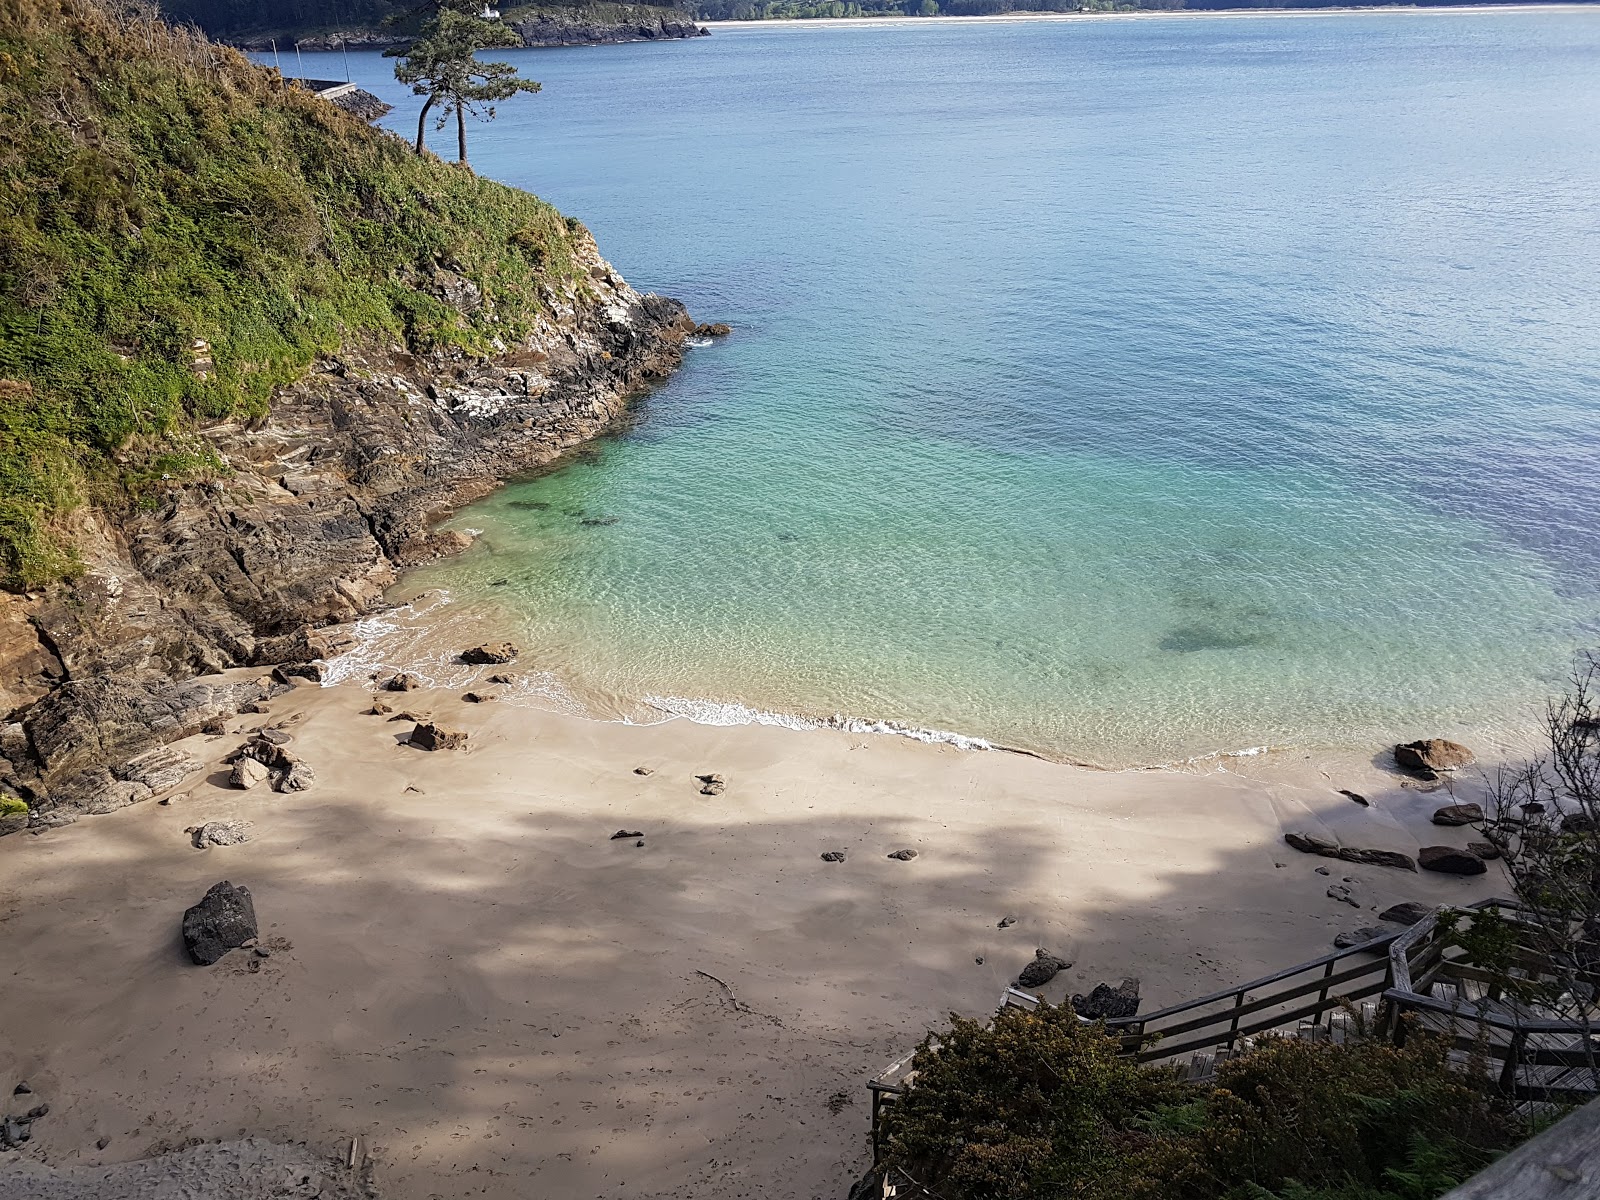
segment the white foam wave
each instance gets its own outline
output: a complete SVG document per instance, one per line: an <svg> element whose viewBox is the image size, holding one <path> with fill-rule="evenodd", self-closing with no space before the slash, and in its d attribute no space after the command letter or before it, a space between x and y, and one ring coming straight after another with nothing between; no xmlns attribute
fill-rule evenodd
<svg viewBox="0 0 1600 1200"><path fill-rule="evenodd" d="M839 714L825 718L814 718L753 708L739 702L722 702L675 697L649 696L642 703L666 714L711 726L762 725L798 730L815 729L831 729L854 733L892 735L930 744L947 744L963 750L980 751L1004 749L984 739L943 730L912 726L901 722L850 717Z"/></svg>
<svg viewBox="0 0 1600 1200"><path fill-rule="evenodd" d="M714 344L713 339L706 337L695 337L691 336L684 339L684 344L689 347L698 348L708 347Z"/></svg>

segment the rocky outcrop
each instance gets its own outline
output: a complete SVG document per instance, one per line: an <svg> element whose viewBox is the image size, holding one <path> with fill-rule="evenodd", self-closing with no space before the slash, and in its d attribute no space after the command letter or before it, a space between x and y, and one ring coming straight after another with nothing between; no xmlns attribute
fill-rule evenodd
<svg viewBox="0 0 1600 1200"><path fill-rule="evenodd" d="M709 36L710 30L689 20L648 7L640 7L630 19L618 22L587 20L582 10L544 12L514 23L513 27L528 47L551 47L649 41L673 40Z"/></svg>
<svg viewBox="0 0 1600 1200"><path fill-rule="evenodd" d="M1446 846L1429 846L1420 848L1418 860L1423 870L1466 876L1485 874L1487 868L1483 859L1469 850Z"/></svg>
<svg viewBox="0 0 1600 1200"><path fill-rule="evenodd" d="M157 790L122 769L151 748L200 732L287 689L290 672L225 682L202 678L231 668L307 662L332 656L341 648L318 628L348 621L374 608L402 569L469 545L462 535L435 532L434 520L602 431L623 414L632 396L677 368L690 322L679 303L635 291L613 272L580 226L574 229L580 278L544 287L536 329L523 341L484 358L446 349L418 356L392 345L364 344L322 360L301 379L276 391L267 419L216 423L198 434L228 468L216 481L172 488L153 509L117 514L80 509L73 528L85 569L79 578L49 594L8 598L0 611L0 698L11 706L0 726L0 788L26 799L38 824L54 811L105 811ZM304 786L306 773L275 765L280 788Z"/></svg>
<svg viewBox="0 0 1600 1200"><path fill-rule="evenodd" d="M1095 987L1088 996L1076 993L1070 998L1073 1008L1079 1016L1089 1020L1126 1018L1136 1014L1140 1003L1140 989L1139 980L1125 977L1117 987L1102 983Z"/></svg>
<svg viewBox="0 0 1600 1200"><path fill-rule="evenodd" d="M1437 778L1441 773L1456 770L1475 762L1471 749L1443 738L1432 738L1396 745L1393 750L1397 766L1415 772L1426 779Z"/></svg>
<svg viewBox="0 0 1600 1200"><path fill-rule="evenodd" d="M1300 832L1289 832L1284 835L1285 843L1301 852L1358 864L1384 866L1405 870L1416 871L1416 862L1408 855L1397 851L1378 849L1343 847L1332 841L1315 834Z"/></svg>

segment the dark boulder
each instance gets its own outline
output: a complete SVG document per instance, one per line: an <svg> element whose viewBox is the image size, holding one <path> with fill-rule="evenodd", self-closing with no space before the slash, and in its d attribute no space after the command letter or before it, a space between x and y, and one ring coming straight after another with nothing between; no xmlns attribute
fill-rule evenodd
<svg viewBox="0 0 1600 1200"><path fill-rule="evenodd" d="M1329 857L1337 857L1339 848L1336 843L1317 835L1300 832L1293 832L1284 834L1284 839L1287 844L1298 851Z"/></svg>
<svg viewBox="0 0 1600 1200"><path fill-rule="evenodd" d="M1420 849L1418 859L1423 870L1467 876L1484 874L1487 868L1483 859L1472 851L1446 846L1428 846Z"/></svg>
<svg viewBox="0 0 1600 1200"><path fill-rule="evenodd" d="M192 961L199 965L212 965L230 951L259 936L256 916L250 892L247 888L223 881L214 885L198 903L185 911L182 923L182 935L186 949Z"/></svg>
<svg viewBox="0 0 1600 1200"><path fill-rule="evenodd" d="M886 857L892 860L903 861L909 861L918 857L918 851L908 848L889 853Z"/></svg>
<svg viewBox="0 0 1600 1200"><path fill-rule="evenodd" d="M418 689L423 685L417 676L402 671L388 679L384 684L385 690L399 692L404 692Z"/></svg>
<svg viewBox="0 0 1600 1200"><path fill-rule="evenodd" d="M1026 988L1040 987L1047 983L1061 971L1069 968L1072 964L1042 949L1036 949L1035 959L1024 967L1017 978L1017 985Z"/></svg>
<svg viewBox="0 0 1600 1200"><path fill-rule="evenodd" d="M640 831L633 831L622 829L616 832L611 836L610 840L617 840L641 838L645 835Z"/></svg>
<svg viewBox="0 0 1600 1200"><path fill-rule="evenodd" d="M1502 858L1502 850L1492 842L1484 841L1467 842L1467 849L1486 861Z"/></svg>
<svg viewBox="0 0 1600 1200"><path fill-rule="evenodd" d="M1434 912L1433 906L1413 901L1398 903L1382 911L1379 915L1379 919L1409 926L1415 924Z"/></svg>
<svg viewBox="0 0 1600 1200"><path fill-rule="evenodd" d="M1432 815L1432 823L1443 826L1459 826L1480 823L1485 819L1482 808L1477 803L1459 803L1438 808Z"/></svg>
<svg viewBox="0 0 1600 1200"><path fill-rule="evenodd" d="M1415 872L1417 867L1415 860L1410 856L1397 851L1374 849L1339 848L1336 856L1339 860L1358 864L1382 866Z"/></svg>
<svg viewBox="0 0 1600 1200"><path fill-rule="evenodd" d="M837 863L845 861L847 856L846 851L837 850L833 851L823 852L820 857L822 861L833 863Z"/></svg>
<svg viewBox="0 0 1600 1200"><path fill-rule="evenodd" d="M1097 985L1088 996L1074 994L1071 999L1073 1007L1079 1016L1092 1020L1130 1017L1136 1014L1140 1003L1138 979L1123 979L1121 984L1114 988L1107 984Z"/></svg>
<svg viewBox="0 0 1600 1200"><path fill-rule="evenodd" d="M693 336L714 338L728 336L733 331L727 323L705 323L697 324L692 332Z"/></svg>

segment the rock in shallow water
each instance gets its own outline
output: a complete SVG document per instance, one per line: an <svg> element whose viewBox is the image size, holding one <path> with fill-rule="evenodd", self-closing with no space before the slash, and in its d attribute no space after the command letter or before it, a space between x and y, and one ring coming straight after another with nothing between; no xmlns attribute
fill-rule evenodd
<svg viewBox="0 0 1600 1200"><path fill-rule="evenodd" d="M1475 755L1466 747L1443 738L1433 738L1395 745L1394 750L1395 763L1402 768L1430 776L1437 773L1455 770L1475 762Z"/></svg>
<svg viewBox="0 0 1600 1200"><path fill-rule="evenodd" d="M200 902L185 911L182 922L182 935L186 949L192 961L199 965L210 965L245 942L258 937L257 919L248 888L223 881L212 886Z"/></svg>
<svg viewBox="0 0 1600 1200"><path fill-rule="evenodd" d="M502 665L515 661L520 653L520 648L509 642L488 643L463 651L460 656L462 662L474 665Z"/></svg>

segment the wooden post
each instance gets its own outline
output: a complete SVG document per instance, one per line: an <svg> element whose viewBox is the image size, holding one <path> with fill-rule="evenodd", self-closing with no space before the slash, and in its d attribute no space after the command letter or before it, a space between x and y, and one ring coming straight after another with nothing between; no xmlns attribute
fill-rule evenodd
<svg viewBox="0 0 1600 1200"><path fill-rule="evenodd" d="M1325 983L1319 992L1319 1007L1313 1015L1313 1027L1321 1024L1322 1016L1327 1003L1328 987ZM1330 960L1325 967L1324 980L1332 975L1336 960Z"/></svg>
<svg viewBox="0 0 1600 1200"><path fill-rule="evenodd" d="M1230 1052L1234 1050L1239 1028L1239 1017L1236 1012L1232 1019L1230 1026L1230 1035L1227 1045ZM1235 1011L1244 1005L1244 992L1240 989L1235 995Z"/></svg>
<svg viewBox="0 0 1600 1200"><path fill-rule="evenodd" d="M1499 1078L1499 1085L1503 1092L1511 1092L1515 1086L1517 1069L1520 1064L1520 1057L1527 1038L1527 1033L1519 1029L1513 1034L1507 1049L1506 1061Z"/></svg>

